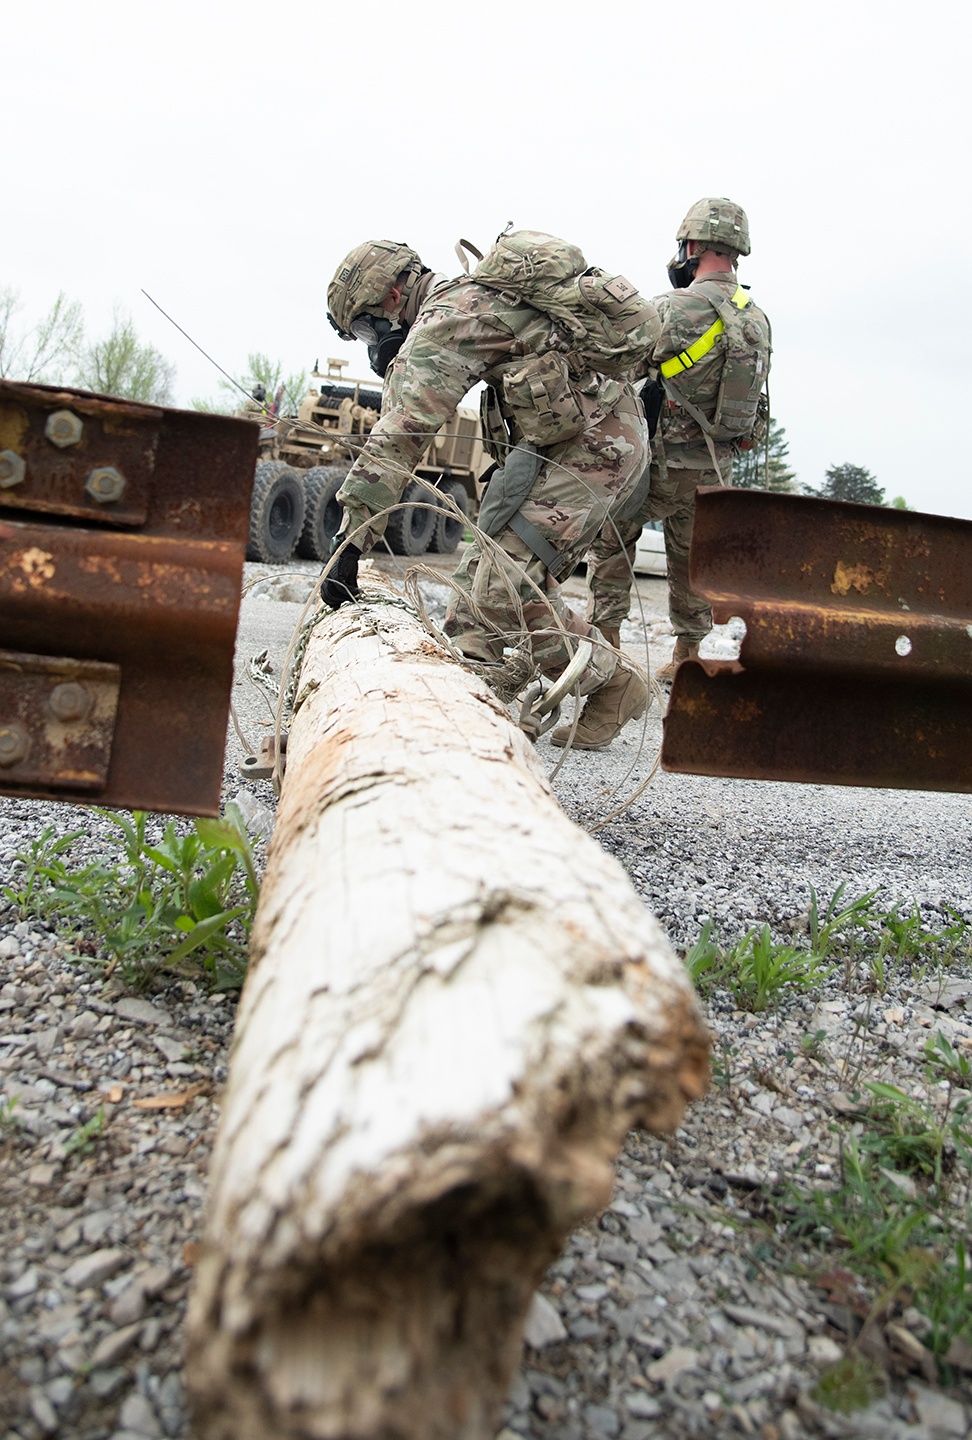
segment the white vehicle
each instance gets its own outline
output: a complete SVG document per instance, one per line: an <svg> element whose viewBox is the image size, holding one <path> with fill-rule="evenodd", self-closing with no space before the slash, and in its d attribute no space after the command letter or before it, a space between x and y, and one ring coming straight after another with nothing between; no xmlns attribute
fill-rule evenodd
<svg viewBox="0 0 972 1440"><path fill-rule="evenodd" d="M635 574L663 577L667 574L667 562L662 521L654 520L646 523L637 542L634 565Z"/></svg>

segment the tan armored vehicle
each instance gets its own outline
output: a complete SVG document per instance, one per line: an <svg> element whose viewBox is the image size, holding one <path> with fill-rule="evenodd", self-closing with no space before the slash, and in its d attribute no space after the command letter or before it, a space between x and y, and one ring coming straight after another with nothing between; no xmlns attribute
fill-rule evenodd
<svg viewBox="0 0 972 1440"><path fill-rule="evenodd" d="M284 562L295 552L307 558L325 560L341 520L341 510L335 496L361 445L380 414L381 390L371 384L343 377L345 361L329 359L324 376L315 367L312 387L299 405L297 415L270 422L263 403L253 399L238 413L262 422L252 501L248 559ZM478 414L461 406L453 419L429 445L414 473L429 481L472 516L478 511L479 478L490 464L481 444ZM389 516L385 539L393 553L409 556L454 552L462 535L463 523L445 510L440 513L411 504ZM428 492L414 482L405 491L403 500L429 501Z"/></svg>

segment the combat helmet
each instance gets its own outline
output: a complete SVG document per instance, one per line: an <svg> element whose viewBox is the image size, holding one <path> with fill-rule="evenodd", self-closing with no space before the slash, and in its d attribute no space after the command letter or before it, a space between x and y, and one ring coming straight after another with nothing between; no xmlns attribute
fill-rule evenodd
<svg viewBox="0 0 972 1440"><path fill-rule="evenodd" d="M338 266L327 292L328 319L344 340L352 340L351 324L363 312L378 308L403 271L414 268L416 275L425 269L417 252L403 242L372 240L356 246Z"/></svg>
<svg viewBox="0 0 972 1440"><path fill-rule="evenodd" d="M705 244L720 246L747 257L750 253L750 243L748 219L744 210L726 197L706 197L696 202L689 210L678 229L676 237L678 242L692 240Z"/></svg>

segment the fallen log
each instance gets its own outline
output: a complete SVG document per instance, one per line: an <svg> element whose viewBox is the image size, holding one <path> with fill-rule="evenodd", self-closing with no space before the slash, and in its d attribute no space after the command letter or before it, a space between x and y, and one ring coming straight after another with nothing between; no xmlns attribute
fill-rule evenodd
<svg viewBox="0 0 972 1440"><path fill-rule="evenodd" d="M486 686L437 647L410 612L373 597L322 620L307 648L288 746L286 776L265 877L212 1166L207 1226L190 1309L188 1361L197 1435L208 1440L447 1440L491 1440L519 1357L523 1320L536 1286L573 1226L608 1203L617 1148L632 1125L668 1132L706 1085L708 1044L684 970L617 863L565 817L527 740Z"/></svg>

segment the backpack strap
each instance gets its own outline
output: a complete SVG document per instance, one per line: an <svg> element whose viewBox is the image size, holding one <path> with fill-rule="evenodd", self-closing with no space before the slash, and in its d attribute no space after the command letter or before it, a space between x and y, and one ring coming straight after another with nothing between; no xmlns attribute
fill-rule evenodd
<svg viewBox="0 0 972 1440"><path fill-rule="evenodd" d="M723 293L715 286L703 283L695 285L720 313L720 317L691 345L677 355L662 363L660 370L663 379L670 379L695 365L711 351L717 339L725 330L725 320L733 318L730 305L741 311L749 302L749 296L739 284L731 298L727 300ZM714 289L719 299L713 296Z"/></svg>

